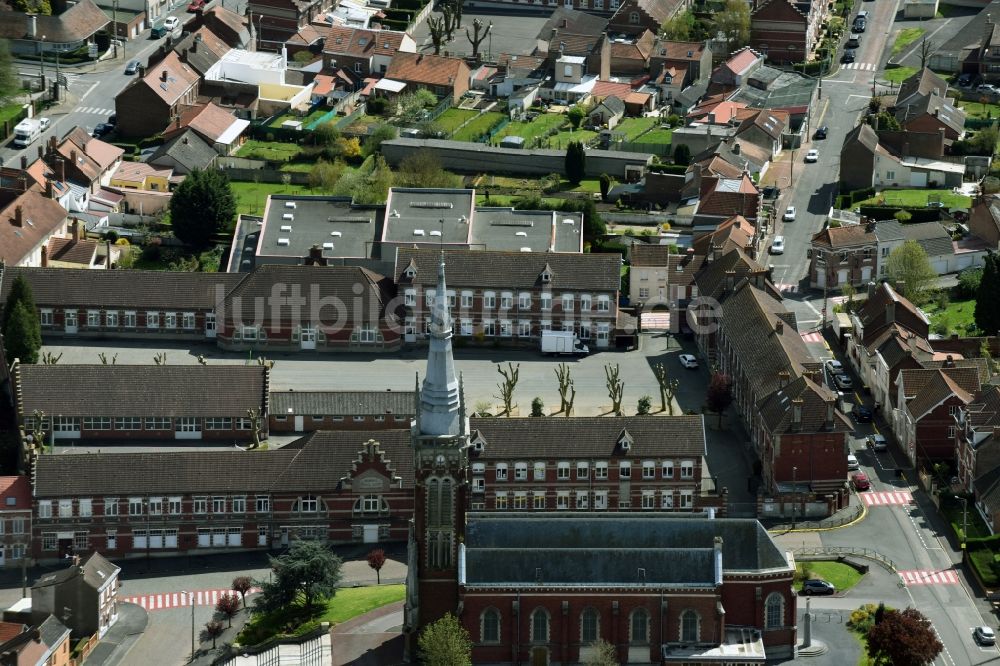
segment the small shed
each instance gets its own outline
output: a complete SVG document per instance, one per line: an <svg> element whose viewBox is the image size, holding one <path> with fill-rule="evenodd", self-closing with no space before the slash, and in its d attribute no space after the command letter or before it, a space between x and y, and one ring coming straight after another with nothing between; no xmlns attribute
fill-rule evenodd
<svg viewBox="0 0 1000 666"><path fill-rule="evenodd" d="M515 136L506 136L501 141L500 146L504 148L521 149L525 148L525 142L523 137Z"/></svg>
<svg viewBox="0 0 1000 666"><path fill-rule="evenodd" d="M930 19L934 18L937 12L939 0L906 0L904 3L903 12L904 18Z"/></svg>

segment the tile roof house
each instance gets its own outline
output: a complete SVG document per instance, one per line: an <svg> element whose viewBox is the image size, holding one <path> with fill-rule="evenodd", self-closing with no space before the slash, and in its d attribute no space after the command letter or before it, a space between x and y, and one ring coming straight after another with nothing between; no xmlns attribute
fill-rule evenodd
<svg viewBox="0 0 1000 666"><path fill-rule="evenodd" d="M872 187L876 166L876 155L879 150L879 143L877 135L870 125L863 122L850 131L845 138L841 151L841 164L851 164L851 169L840 169L840 183L843 191L856 191Z"/></svg>
<svg viewBox="0 0 1000 666"><path fill-rule="evenodd" d="M277 449L249 452L235 449L204 451L195 456L187 452L92 453L75 456L39 456L35 469L35 559L46 562L55 560L76 541L89 544L118 559L139 558L151 552L160 555L199 554L284 548L297 538L315 538L334 543L405 541L414 501L414 461L408 429L364 431L317 431ZM48 538L62 529L60 520L72 514L76 531L68 544ZM110 466L129 470L129 474L106 474ZM206 469L227 471L219 474L205 474Z"/></svg>
<svg viewBox="0 0 1000 666"><path fill-rule="evenodd" d="M745 47L734 53L724 62L711 73L710 82L721 90L731 90L742 86L757 68L763 65L764 58L760 53L749 47Z"/></svg>
<svg viewBox="0 0 1000 666"><path fill-rule="evenodd" d="M612 39L609 47L610 51L610 70L614 76L637 76L645 74L648 69L649 59L653 49L656 32L647 29L630 38L620 38Z"/></svg>
<svg viewBox="0 0 1000 666"><path fill-rule="evenodd" d="M32 491L30 478L25 475L0 477L0 519L6 528L0 538L0 568L9 568L23 566L22 558L30 556L30 541L32 510ZM4 640L4 636L0 636L0 640Z"/></svg>
<svg viewBox="0 0 1000 666"><path fill-rule="evenodd" d="M57 201L34 189L29 189L18 193L11 191L3 191L0 197L0 262L9 266L42 266L46 247L52 238L65 235L67 231L67 212Z"/></svg>
<svg viewBox="0 0 1000 666"><path fill-rule="evenodd" d="M71 630L50 614L39 624L31 626L17 622L0 622L0 652L10 664L38 666L68 666L72 663L70 653L70 642Z"/></svg>
<svg viewBox="0 0 1000 666"><path fill-rule="evenodd" d="M714 225L725 221L738 214L746 219L751 225L755 225L761 213L762 199L761 193L748 174L744 173L738 178L726 178L715 176L705 176L701 178L701 188L698 205L693 219L693 225Z"/></svg>
<svg viewBox="0 0 1000 666"><path fill-rule="evenodd" d="M167 166L160 166L144 162L137 162L123 161L113 175L110 182L111 187L136 189L163 192L169 192L174 175L173 169Z"/></svg>
<svg viewBox="0 0 1000 666"><path fill-rule="evenodd" d="M385 73L385 78L405 83L413 89L428 89L439 97L450 95L455 102L470 89L470 69L462 59L424 54L397 52L393 57Z"/></svg>
<svg viewBox="0 0 1000 666"><path fill-rule="evenodd" d="M686 6L684 0L623 0L608 22L607 28L609 32L622 33L629 35L636 35L648 30L655 34L659 32L663 24Z"/></svg>
<svg viewBox="0 0 1000 666"><path fill-rule="evenodd" d="M770 63L785 64L805 61L819 43L823 23L830 11L826 3L814 0L765 0L756 4L751 13L750 36L750 46L763 54Z"/></svg>
<svg viewBox="0 0 1000 666"><path fill-rule="evenodd" d="M954 273L970 264L959 265L960 261L956 253L957 242L953 241L949 232L940 222L927 222L902 224L895 220L878 221L875 231L878 238L879 250L879 263L878 274L880 278L885 275L888 258L896 248L909 241L914 241L926 252L932 267L938 274Z"/></svg>
<svg viewBox="0 0 1000 666"><path fill-rule="evenodd" d="M753 110L739 122L735 135L736 139L742 144L749 142L764 150L773 157L777 157L782 149L782 134L788 125L789 115L783 111L765 110Z"/></svg>
<svg viewBox="0 0 1000 666"><path fill-rule="evenodd" d="M10 49L13 54L30 54L36 56L40 52L42 41L37 38L39 34L48 44L57 44L69 51L79 48L110 23L109 17L91 0L83 0L67 7L60 13L32 15L21 11L11 11L9 7L3 14L4 20L0 22L0 37L11 41Z"/></svg>
<svg viewBox="0 0 1000 666"><path fill-rule="evenodd" d="M72 557L73 564L65 569L43 575L31 586L32 616L35 621L42 621L52 615L61 615L76 639L97 635L101 639L119 618L118 597L120 567L113 564L95 551L81 563L81 557L73 546L73 538L65 539L64 558ZM84 553L90 548L84 548L80 551Z"/></svg>
<svg viewBox="0 0 1000 666"><path fill-rule="evenodd" d="M955 107L947 97L942 97L935 94L922 95L913 95L908 103L904 106L896 104L894 114L896 119L904 130L910 132L937 133L944 131L946 146L959 139L964 133L966 115L963 109Z"/></svg>
<svg viewBox="0 0 1000 666"><path fill-rule="evenodd" d="M925 98L934 95L944 98L947 94L948 88L947 82L928 67L925 67L902 82L896 95L894 107L905 107L921 98Z"/></svg>
<svg viewBox="0 0 1000 666"><path fill-rule="evenodd" d="M590 124L600 127L605 127L609 129L614 129L624 116L625 112L625 103L618 97L612 95L606 98L590 110Z"/></svg>
<svg viewBox="0 0 1000 666"><path fill-rule="evenodd" d="M187 128L191 129L217 152L221 155L231 155L242 145L246 138L244 134L251 121L235 117L230 111L223 109L211 102L187 108L176 120L172 127L165 131L163 137L168 140L180 134Z"/></svg>
<svg viewBox="0 0 1000 666"><path fill-rule="evenodd" d="M978 369L973 367L960 368L946 362L943 367L934 369L905 369L900 371L897 380L897 399L892 415L897 439L911 464L927 466L934 462L955 459L957 454L955 434L956 428L955 415L959 409L970 404L978 397L981 387L981 380Z"/></svg>
<svg viewBox="0 0 1000 666"><path fill-rule="evenodd" d="M115 266L120 256L120 249L109 242L87 239L85 225L81 220L74 220L70 225L68 237L52 237L43 251L43 267L76 268L103 269Z"/></svg>
<svg viewBox="0 0 1000 666"><path fill-rule="evenodd" d="M677 85L682 89L695 83L706 82L711 72L712 52L706 43L672 41L658 38L653 45L649 58L649 73L655 78L663 71L675 68L679 71L683 71L683 75Z"/></svg>
<svg viewBox="0 0 1000 666"><path fill-rule="evenodd" d="M620 255L456 250L444 250L450 288L455 293L449 296L455 303L456 335L472 340L497 339L536 345L542 330L574 330L582 340L601 348L610 346L618 318L618 295L620 288ZM426 318L435 299L440 251L433 249L410 249L401 247L397 252L394 276L406 308L404 333L408 342L423 338L427 332Z"/></svg>
<svg viewBox="0 0 1000 666"><path fill-rule="evenodd" d="M148 160L148 164L171 168L179 175L186 175L197 169L206 169L211 167L217 159L219 155L214 148L198 136L192 129L188 129L161 145Z"/></svg>
<svg viewBox="0 0 1000 666"><path fill-rule="evenodd" d="M885 331L895 326L915 334L922 339L929 339L930 327L929 320L917 307L886 282L877 284L869 283L867 299L863 305L850 314L853 333L847 344L846 356L865 385L872 386L875 382L874 373L876 369L874 344L879 341Z"/></svg>
<svg viewBox="0 0 1000 666"><path fill-rule="evenodd" d="M367 77L385 75L393 58L397 52L416 53L416 44L411 36L404 32L389 30L371 30L345 26L332 25L328 31L323 49L324 70L339 68L350 72L360 80Z"/></svg>
<svg viewBox="0 0 1000 666"><path fill-rule="evenodd" d="M173 46L173 52L177 54L181 62L191 67L199 76L203 76L233 48L218 36L207 26L203 26L184 37ZM156 66L151 61L150 66Z"/></svg>
<svg viewBox="0 0 1000 666"><path fill-rule="evenodd" d="M867 285L877 274L878 243L875 231L876 224L873 222L868 224L846 225L836 227L828 226L812 236L810 243L809 279L811 289L841 289L846 285L857 287Z"/></svg>
<svg viewBox="0 0 1000 666"><path fill-rule="evenodd" d="M1000 250L1000 195L985 195L978 198L974 201L967 223L971 233L986 241L994 251Z"/></svg>
<svg viewBox="0 0 1000 666"><path fill-rule="evenodd" d="M215 6L203 11L202 15L205 25L216 35L232 48L247 49L252 47L252 39L248 17L239 14L221 6Z"/></svg>
<svg viewBox="0 0 1000 666"><path fill-rule="evenodd" d="M149 366L79 365L18 365L13 374L19 423L29 432L35 428L36 411L47 414L45 430L51 430L53 439L114 440L201 440L250 441L253 437L247 411L255 408L262 416L262 434L265 438L268 403L268 369L262 366L204 365Z"/></svg>
<svg viewBox="0 0 1000 666"><path fill-rule="evenodd" d="M196 103L200 77L197 71L181 61L178 55L172 52L161 61L147 70L145 76L134 81L118 94L115 99L118 131L124 136L139 137L154 135L166 129L182 111L182 107Z"/></svg>
<svg viewBox="0 0 1000 666"><path fill-rule="evenodd" d="M955 415L957 475L959 483L965 492L975 493L978 503L980 492L994 493L993 487L1000 469L1000 403L1000 386L992 383L983 385L981 393L972 403L958 408ZM993 533L1000 528L999 516L990 515L984 516ZM990 476L988 481L980 482Z"/></svg>
<svg viewBox="0 0 1000 666"><path fill-rule="evenodd" d="M60 172L60 179L76 182L85 186L93 193L110 183L111 176L121 163L124 153L123 149L101 140L91 137L82 127L76 127L59 140L50 136L44 159L50 167Z"/></svg>

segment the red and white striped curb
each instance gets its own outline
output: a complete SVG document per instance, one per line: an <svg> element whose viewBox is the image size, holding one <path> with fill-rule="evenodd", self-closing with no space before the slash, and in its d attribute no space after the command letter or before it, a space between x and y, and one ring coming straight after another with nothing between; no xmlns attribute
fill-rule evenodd
<svg viewBox="0 0 1000 666"><path fill-rule="evenodd" d="M148 611L190 606L192 594L194 598L194 606L215 606L222 595L228 593L238 594L231 590L223 589L194 591L186 593L182 592L154 593L120 598L122 602L138 604ZM261 588L252 588L248 594L259 592Z"/></svg>

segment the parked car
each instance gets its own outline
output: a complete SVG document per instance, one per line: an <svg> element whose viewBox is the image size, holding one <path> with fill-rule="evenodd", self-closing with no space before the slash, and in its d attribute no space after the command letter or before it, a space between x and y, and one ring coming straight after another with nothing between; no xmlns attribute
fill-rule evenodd
<svg viewBox="0 0 1000 666"><path fill-rule="evenodd" d="M844 51L842 58L842 63L854 63L856 59L855 51L851 49L848 49Z"/></svg>
<svg viewBox="0 0 1000 666"><path fill-rule="evenodd" d="M39 123L39 127L41 131L46 131L51 125L51 119L47 117L39 117L38 119Z"/></svg>
<svg viewBox="0 0 1000 666"><path fill-rule="evenodd" d="M822 126L817 129L815 133L814 138L818 140L826 139L828 134L828 126Z"/></svg>
<svg viewBox="0 0 1000 666"><path fill-rule="evenodd" d="M861 33L865 32L866 28L866 21L861 17L855 19L852 25L852 31L856 33Z"/></svg>
<svg viewBox="0 0 1000 666"><path fill-rule="evenodd" d="M865 473L860 471L852 475L851 480L853 485L856 490L861 491L869 490L871 487L869 479Z"/></svg>
<svg viewBox="0 0 1000 666"><path fill-rule="evenodd" d="M695 356L688 354L680 354L678 358L682 366L688 369L698 369L698 362Z"/></svg>
<svg viewBox="0 0 1000 666"><path fill-rule="evenodd" d="M852 48L856 48L860 46L860 42L861 38L859 34L851 33L846 43L846 46Z"/></svg>
<svg viewBox="0 0 1000 666"><path fill-rule="evenodd" d="M106 123L100 123L93 129L92 136L95 138L101 138L113 131L114 127L113 125Z"/></svg>
<svg viewBox="0 0 1000 666"><path fill-rule="evenodd" d="M960 75L957 80L957 85L960 87L969 87L972 82L972 74L968 73Z"/></svg>
<svg viewBox="0 0 1000 666"><path fill-rule="evenodd" d="M806 154L805 158L805 162L810 163L814 163L818 161L819 153L817 149L810 149Z"/></svg>
<svg viewBox="0 0 1000 666"><path fill-rule="evenodd" d="M106 123L112 126L115 127L117 126L117 114L113 114L109 116Z"/></svg>
<svg viewBox="0 0 1000 666"><path fill-rule="evenodd" d="M863 405L855 403L851 412L854 419L860 423L863 422L872 422L873 418L873 414L871 409Z"/></svg>
<svg viewBox="0 0 1000 666"><path fill-rule="evenodd" d="M779 235L774 237L770 249L771 254L783 254L784 250L784 237Z"/></svg>
<svg viewBox="0 0 1000 666"><path fill-rule="evenodd" d="M843 366L841 362L835 359L828 359L825 363L825 367L832 375L841 374L843 371Z"/></svg>
<svg viewBox="0 0 1000 666"><path fill-rule="evenodd" d="M977 92L985 94L992 95L997 94L1000 90L996 87L991 84L982 84L977 87Z"/></svg>
<svg viewBox="0 0 1000 666"><path fill-rule="evenodd" d="M127 75L134 75L137 73L141 63L137 60L131 60L127 65L124 73Z"/></svg>
<svg viewBox="0 0 1000 666"><path fill-rule="evenodd" d="M857 457L853 454L847 454L847 466L848 470L859 470L860 466Z"/></svg>
<svg viewBox="0 0 1000 666"><path fill-rule="evenodd" d="M174 30L178 26L179 22L179 18L175 16L170 16L163 22L163 27L167 32Z"/></svg>
<svg viewBox="0 0 1000 666"><path fill-rule="evenodd" d="M879 434L871 434L866 439L866 445L875 452L885 452L888 448L887 441L883 435Z"/></svg>
<svg viewBox="0 0 1000 666"><path fill-rule="evenodd" d="M187 12L195 12L204 9L206 2L205 0L192 0L187 7Z"/></svg>
<svg viewBox="0 0 1000 666"><path fill-rule="evenodd" d="M990 646L996 644L996 638L994 630L987 626L977 626L973 633L977 644Z"/></svg>
<svg viewBox="0 0 1000 666"><path fill-rule="evenodd" d="M837 591L834 585L822 579L811 579L804 582L802 588L802 593L806 595L832 595Z"/></svg>
<svg viewBox="0 0 1000 666"><path fill-rule="evenodd" d="M794 206L788 206L782 218L784 221L790 222L795 220L796 215L796 211Z"/></svg>
<svg viewBox="0 0 1000 666"><path fill-rule="evenodd" d="M767 186L763 188L762 194L765 199L776 199L780 193L780 189L774 186Z"/></svg>
<svg viewBox="0 0 1000 666"><path fill-rule="evenodd" d="M834 375L834 382L838 389L842 391L848 391L853 389L853 380L849 375L843 374Z"/></svg>

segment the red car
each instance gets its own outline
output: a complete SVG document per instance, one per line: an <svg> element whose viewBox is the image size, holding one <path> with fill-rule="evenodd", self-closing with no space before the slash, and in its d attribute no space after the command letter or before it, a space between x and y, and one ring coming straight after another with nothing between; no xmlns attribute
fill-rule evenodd
<svg viewBox="0 0 1000 666"><path fill-rule="evenodd" d="M851 478L855 489L859 491L870 490L870 482L867 476L864 472L858 472L853 474Z"/></svg>
<svg viewBox="0 0 1000 666"><path fill-rule="evenodd" d="M187 7L187 12L195 12L204 9L206 4L206 0L193 0Z"/></svg>

